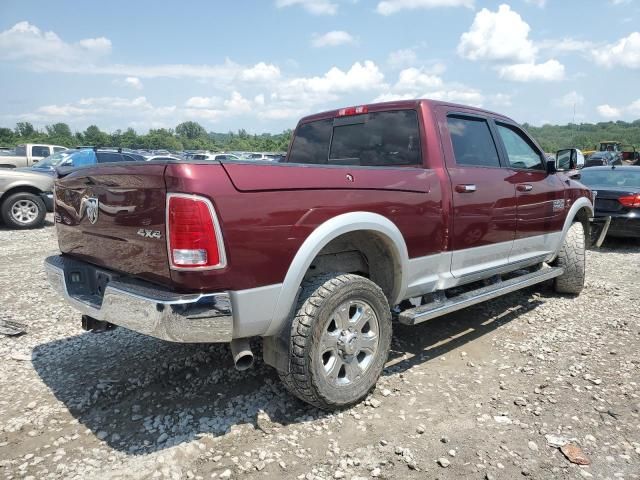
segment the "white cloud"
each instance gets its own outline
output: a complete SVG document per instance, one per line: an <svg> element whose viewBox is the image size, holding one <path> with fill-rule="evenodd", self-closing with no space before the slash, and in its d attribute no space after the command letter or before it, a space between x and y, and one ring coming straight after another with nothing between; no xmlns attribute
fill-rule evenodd
<svg viewBox="0 0 640 480"><path fill-rule="evenodd" d="M536 49L532 41L528 37L531 28L521 17L518 13L512 10L509 5L502 4L495 13L485 8L477 13L469 31L462 34L457 50L459 55L470 60L484 60L527 63L535 61Z"/></svg>
<svg viewBox="0 0 640 480"><path fill-rule="evenodd" d="M316 15L336 15L338 8L338 4L329 0L276 0L276 6L279 8L287 7L297 5L301 6L310 13Z"/></svg>
<svg viewBox="0 0 640 480"><path fill-rule="evenodd" d="M239 79L252 82L265 82L277 80L281 74L279 67L271 64L267 64L263 62L259 62L259 63L250 68L246 68L240 72Z"/></svg>
<svg viewBox="0 0 640 480"><path fill-rule="evenodd" d="M7 30L0 32L0 60L9 61L24 60L42 68L54 68L56 64L65 63L90 62L111 52L111 43L109 39L102 37L85 39L73 44L65 42L55 33L50 31L46 32L26 21L22 21Z"/></svg>
<svg viewBox="0 0 640 480"><path fill-rule="evenodd" d="M185 102L185 106L191 108L217 108L223 104L223 99L219 97L210 97L194 96L196 97L191 97Z"/></svg>
<svg viewBox="0 0 640 480"><path fill-rule="evenodd" d="M594 43L590 41L573 39L574 38L567 37L560 39L552 39L546 40L536 43L537 47L542 50L547 50L555 54L560 54L578 52L585 52L594 47Z"/></svg>
<svg viewBox="0 0 640 480"><path fill-rule="evenodd" d="M390 15L403 10L428 9L442 7L462 7L473 8L475 3L474 0L385 0L379 2L377 5L376 10L379 14L386 15Z"/></svg>
<svg viewBox="0 0 640 480"><path fill-rule="evenodd" d="M564 79L565 73L565 67L554 58L543 63L525 63L503 66L498 68L500 77L508 80L520 82L543 81L547 82L552 81L559 81Z"/></svg>
<svg viewBox="0 0 640 480"><path fill-rule="evenodd" d="M415 51L410 48L405 49L401 49L391 52L388 57L387 63L393 68L401 68L415 65L417 61L417 55Z"/></svg>
<svg viewBox="0 0 640 480"><path fill-rule="evenodd" d="M568 107L579 106L583 105L585 100L584 96L579 93L575 91L572 91L557 99L553 102L556 106L563 107Z"/></svg>
<svg viewBox="0 0 640 480"><path fill-rule="evenodd" d="M284 85L284 89L294 95L301 92L325 94L363 90L369 90L377 88L381 86L384 80L384 76L377 65L371 61L367 60L362 63L358 62L354 63L349 70L344 71L336 67L331 68L327 73L320 77L305 77L295 78L289 81Z"/></svg>
<svg viewBox="0 0 640 480"><path fill-rule="evenodd" d="M355 41L354 37L346 31L339 31L331 31L321 35L314 34L312 40L312 46L317 48L324 47L333 47L341 45L349 44L353 44Z"/></svg>
<svg viewBox="0 0 640 480"><path fill-rule="evenodd" d="M230 113L235 114L251 111L251 102L247 99L242 96L239 92L233 91L230 98L224 101L224 106Z"/></svg>
<svg viewBox="0 0 640 480"><path fill-rule="evenodd" d="M512 106L512 95L508 94L499 93L495 94L489 96L488 100L492 105L500 107L508 107Z"/></svg>
<svg viewBox="0 0 640 480"><path fill-rule="evenodd" d="M621 109L613 107L607 104L603 105L599 105L597 108L598 113L603 117L608 118L619 118L622 114Z"/></svg>
<svg viewBox="0 0 640 480"><path fill-rule="evenodd" d="M254 97L254 103L258 105L263 106L265 103L265 98L264 94L259 94Z"/></svg>
<svg viewBox="0 0 640 480"><path fill-rule="evenodd" d="M423 70L412 67L400 71L398 80L394 87L395 90L402 91L410 91L425 90L442 87L443 81L439 76L426 73Z"/></svg>
<svg viewBox="0 0 640 480"><path fill-rule="evenodd" d="M143 89L143 85L141 81L138 77L127 77L123 79L116 79L114 82L116 85L129 87L137 90L141 90Z"/></svg>
<svg viewBox="0 0 640 480"><path fill-rule="evenodd" d="M613 44L605 45L601 47L595 48L591 51L592 56L596 63L607 68L612 68L620 66L632 69L640 69L640 32L634 32Z"/></svg>

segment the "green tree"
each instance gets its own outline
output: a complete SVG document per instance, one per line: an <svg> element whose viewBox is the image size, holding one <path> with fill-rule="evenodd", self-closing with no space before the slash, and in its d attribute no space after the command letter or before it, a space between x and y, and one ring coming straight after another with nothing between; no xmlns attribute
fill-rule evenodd
<svg viewBox="0 0 640 480"><path fill-rule="evenodd" d="M15 142L14 136L15 137L14 133L11 129L7 128L0 128L0 146L12 146Z"/></svg>
<svg viewBox="0 0 640 480"><path fill-rule="evenodd" d="M82 136L83 143L87 145L98 146L110 146L108 145L110 138L107 133L103 132L95 125L90 125L84 132Z"/></svg>
<svg viewBox="0 0 640 480"><path fill-rule="evenodd" d="M33 136L36 134L36 130L30 122L19 122L16 124L15 131L16 135L23 138L28 138Z"/></svg>
<svg viewBox="0 0 640 480"><path fill-rule="evenodd" d="M207 134L205 129L198 123L193 121L186 121L176 126L175 130L178 136L186 138L191 140L203 137L206 137Z"/></svg>

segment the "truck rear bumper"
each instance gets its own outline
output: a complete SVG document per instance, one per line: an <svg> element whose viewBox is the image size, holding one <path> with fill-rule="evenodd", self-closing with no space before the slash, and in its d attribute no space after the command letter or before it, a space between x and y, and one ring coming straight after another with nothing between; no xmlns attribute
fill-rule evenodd
<svg viewBox="0 0 640 480"><path fill-rule="evenodd" d="M136 282L113 273L61 255L48 257L44 262L49 284L75 308L85 315L141 333L172 342L199 343L231 342L233 334L233 316L230 296L228 292L197 294L181 294L162 289L148 283Z"/></svg>

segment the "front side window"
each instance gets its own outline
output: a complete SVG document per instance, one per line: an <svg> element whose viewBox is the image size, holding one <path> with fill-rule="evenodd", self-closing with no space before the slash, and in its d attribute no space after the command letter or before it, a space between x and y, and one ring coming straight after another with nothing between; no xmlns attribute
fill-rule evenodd
<svg viewBox="0 0 640 480"><path fill-rule="evenodd" d="M448 128L452 143L456 164L460 166L500 167L499 156L488 124L485 119L470 117L449 116L447 119Z"/></svg>
<svg viewBox="0 0 640 480"><path fill-rule="evenodd" d="M506 150L510 166L517 169L533 169L542 170L544 169L540 153L533 147L523 134L513 127L497 123L497 127L498 131Z"/></svg>
<svg viewBox="0 0 640 480"><path fill-rule="evenodd" d="M50 155L49 147L41 146L33 146L32 149L32 156L35 157L46 157Z"/></svg>
<svg viewBox="0 0 640 480"><path fill-rule="evenodd" d="M123 158L121 154L117 153L98 152L100 153L97 153L97 162L100 163L108 163L119 162L123 161Z"/></svg>

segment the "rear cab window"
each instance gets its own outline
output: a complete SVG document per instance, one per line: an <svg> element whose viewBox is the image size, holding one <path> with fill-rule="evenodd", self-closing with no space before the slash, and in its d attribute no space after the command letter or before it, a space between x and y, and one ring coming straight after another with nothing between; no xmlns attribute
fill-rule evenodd
<svg viewBox="0 0 640 480"><path fill-rule="evenodd" d="M416 110L396 110L390 111L373 112L357 115L318 120L299 125L289 155L285 162L292 163L330 165L387 167L402 166L418 166L422 164L418 116Z"/></svg>

